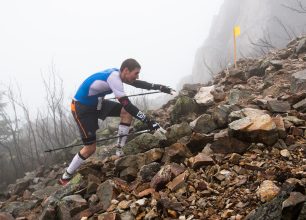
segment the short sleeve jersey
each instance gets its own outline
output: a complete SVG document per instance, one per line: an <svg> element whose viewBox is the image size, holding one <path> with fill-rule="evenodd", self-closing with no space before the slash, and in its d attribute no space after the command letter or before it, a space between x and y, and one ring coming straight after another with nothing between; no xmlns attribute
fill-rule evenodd
<svg viewBox="0 0 306 220"><path fill-rule="evenodd" d="M94 74L88 77L81 85L78 89L74 97L74 99L82 104L90 106L96 106L98 103L98 97L103 97L108 94L114 93L115 97L119 98L120 97L126 96L124 90L123 83L120 77L119 69L113 68L111 69L107 69L103 71Z"/></svg>

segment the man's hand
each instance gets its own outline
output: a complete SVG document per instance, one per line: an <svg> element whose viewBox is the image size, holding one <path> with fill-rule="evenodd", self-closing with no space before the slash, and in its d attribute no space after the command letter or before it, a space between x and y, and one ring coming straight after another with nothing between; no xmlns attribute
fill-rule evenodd
<svg viewBox="0 0 306 220"><path fill-rule="evenodd" d="M160 87L160 91L168 94L172 94L172 90L173 92L174 90L167 86L165 86L161 85Z"/></svg>
<svg viewBox="0 0 306 220"><path fill-rule="evenodd" d="M156 122L154 120L150 119L151 120L148 120L147 124L149 129L152 131L154 131L160 128L160 125Z"/></svg>
<svg viewBox="0 0 306 220"><path fill-rule="evenodd" d="M152 88L154 89L161 90L159 91L169 94L171 94L176 91L170 88L170 87L158 84L152 84Z"/></svg>

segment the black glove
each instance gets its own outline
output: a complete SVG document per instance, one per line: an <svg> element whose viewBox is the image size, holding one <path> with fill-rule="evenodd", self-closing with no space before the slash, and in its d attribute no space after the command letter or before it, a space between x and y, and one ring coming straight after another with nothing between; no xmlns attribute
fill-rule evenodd
<svg viewBox="0 0 306 220"><path fill-rule="evenodd" d="M173 91L170 87L161 85L160 90L162 92L169 94L171 94L172 90Z"/></svg>
<svg viewBox="0 0 306 220"><path fill-rule="evenodd" d="M154 131L160 128L160 125L156 122L153 120L151 119L146 122L148 126L148 128L152 131Z"/></svg>
<svg viewBox="0 0 306 220"><path fill-rule="evenodd" d="M158 84L152 84L152 88L157 90L161 90L159 91L169 94L171 94L172 90L173 92L174 90L167 86L162 85Z"/></svg>

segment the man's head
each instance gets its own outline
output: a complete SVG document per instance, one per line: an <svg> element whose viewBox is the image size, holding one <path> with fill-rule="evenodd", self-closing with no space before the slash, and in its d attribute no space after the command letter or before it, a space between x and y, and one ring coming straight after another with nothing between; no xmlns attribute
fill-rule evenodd
<svg viewBox="0 0 306 220"><path fill-rule="evenodd" d="M123 82L131 83L135 81L139 76L139 74L141 67L139 63L134 59L130 58L131 59L126 59L122 64L120 68L120 76Z"/></svg>

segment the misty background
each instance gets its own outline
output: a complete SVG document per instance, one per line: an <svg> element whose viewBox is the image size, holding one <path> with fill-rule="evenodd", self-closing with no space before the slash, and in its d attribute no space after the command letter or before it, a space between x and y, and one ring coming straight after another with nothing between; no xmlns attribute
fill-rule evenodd
<svg viewBox="0 0 306 220"><path fill-rule="evenodd" d="M184 83L206 83L219 71L233 64L233 26L240 25L241 33L237 40L238 59L255 58L282 47L306 32L306 0L246 0L202 1L171 0L150 2L137 0L127 1L114 0L110 2L100 1L44 1L33 0L25 1L6 1L0 1L0 12L0 77L0 189L17 178L23 176L26 171L32 170L40 166L67 160L65 153L45 154L44 150L66 145L76 140L78 133L74 122L69 111L69 103L77 88L88 75L110 67L119 67L123 60L130 57L137 59L143 67L139 78L149 82L165 84L174 88L181 88ZM134 102L139 105L148 100L140 99Z"/></svg>
<svg viewBox="0 0 306 220"><path fill-rule="evenodd" d="M63 80L64 91L67 97L67 106L78 87L87 76L110 67L119 67L124 59L132 57L138 60L142 66L140 79L151 82L162 83L175 88L180 78L191 73L195 53L197 49L208 35L208 31L214 16L216 16L223 0L208 2L196 0L190 2L185 0L149 1L134 0L128 1L119 0L109 1L99 1L95 0L86 2L80 0L54 1L45 1L33 0L27 1L13 0L11 1L2 1L0 9L0 24L1 28L0 45L0 70L1 82L5 85L17 83L21 88L24 101L31 104L31 108L42 108L42 104L46 98L42 81L42 75L46 77L53 71Z"/></svg>

